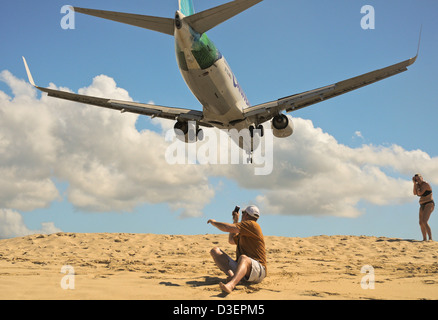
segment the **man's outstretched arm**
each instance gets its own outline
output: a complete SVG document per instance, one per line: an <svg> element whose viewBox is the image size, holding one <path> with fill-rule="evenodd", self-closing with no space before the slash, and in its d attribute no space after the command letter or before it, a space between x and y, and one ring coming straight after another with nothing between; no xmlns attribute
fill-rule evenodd
<svg viewBox="0 0 438 320"><path fill-rule="evenodd" d="M221 222L217 222L216 220L211 219L206 223L209 223L213 225L215 227L224 232L227 232L235 234L239 233L239 229L233 224Z"/></svg>

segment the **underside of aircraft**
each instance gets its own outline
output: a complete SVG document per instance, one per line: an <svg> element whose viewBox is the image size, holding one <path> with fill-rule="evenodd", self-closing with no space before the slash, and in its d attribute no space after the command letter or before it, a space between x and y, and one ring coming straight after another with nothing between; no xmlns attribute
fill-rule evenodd
<svg viewBox="0 0 438 320"><path fill-rule="evenodd" d="M176 120L174 127L180 138L187 142L190 130L195 130L191 136L202 137L201 127L216 127L220 129L248 129L252 136L255 131L263 137L263 123L270 121L274 136L284 138L292 135L294 130L291 117L286 114L341 95L403 72L416 61L418 54L413 58L355 77L319 88L299 93L250 107L247 97L224 57L207 35L207 31L238 14L263 1L264 0L236 0L202 12L195 13L192 0L179 0L179 8L176 12L174 18L166 18L126 13L88 9L73 7L75 12L111 20L155 31L174 37L177 63L187 85L202 105L203 111L197 110L140 103L88 96L37 86L34 81L26 61L23 57L30 84L52 97L118 110L123 113L128 112L154 117ZM253 149L252 145L247 149L241 145L249 154ZM193 129L189 125L189 121L196 124Z"/></svg>

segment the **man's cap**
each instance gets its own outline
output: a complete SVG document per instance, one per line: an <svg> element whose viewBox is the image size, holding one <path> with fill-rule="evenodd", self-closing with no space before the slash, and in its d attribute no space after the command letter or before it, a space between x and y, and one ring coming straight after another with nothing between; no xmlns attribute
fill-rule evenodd
<svg viewBox="0 0 438 320"><path fill-rule="evenodd" d="M260 213L258 208L256 206L252 205L249 206L242 211L245 212L249 215L257 219L260 217Z"/></svg>

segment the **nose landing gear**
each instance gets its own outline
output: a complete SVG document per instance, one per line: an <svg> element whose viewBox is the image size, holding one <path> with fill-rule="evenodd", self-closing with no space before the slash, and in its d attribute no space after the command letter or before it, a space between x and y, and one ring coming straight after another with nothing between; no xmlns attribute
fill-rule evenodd
<svg viewBox="0 0 438 320"><path fill-rule="evenodd" d="M249 164L252 164L253 162L253 151L248 151L246 152L248 157L247 159L247 163Z"/></svg>

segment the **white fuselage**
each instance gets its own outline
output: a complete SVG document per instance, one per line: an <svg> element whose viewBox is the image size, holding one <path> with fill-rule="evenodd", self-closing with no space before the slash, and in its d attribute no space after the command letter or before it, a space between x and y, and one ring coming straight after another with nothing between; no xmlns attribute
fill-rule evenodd
<svg viewBox="0 0 438 320"><path fill-rule="evenodd" d="M226 129L235 128L239 130L244 128L248 128L251 124L246 121L243 112L249 105L248 101L235 76L224 58L205 34L201 35L195 32L183 19L184 15L178 11L177 13L181 18L181 23L180 28L175 27L175 43L177 59L180 71L187 85L203 107L204 121L212 125L221 129Z"/></svg>

